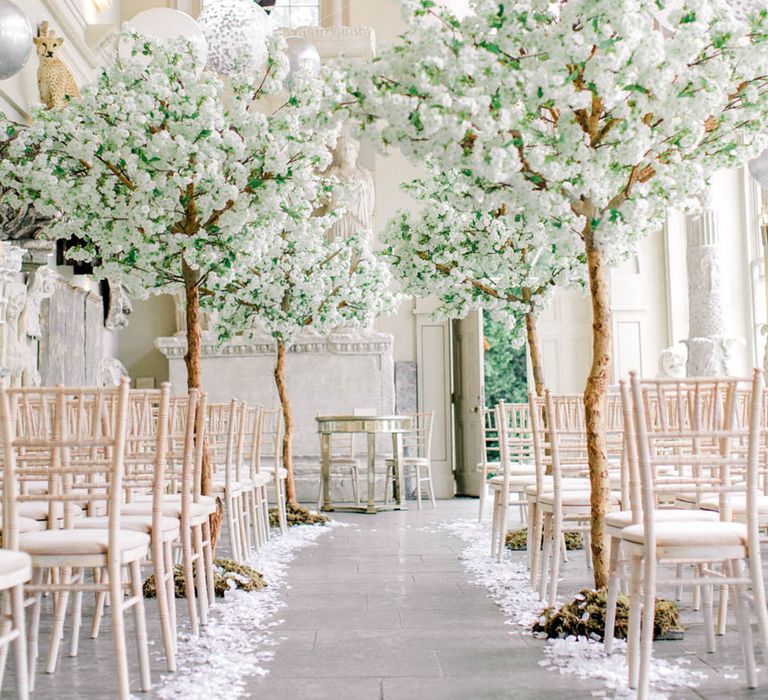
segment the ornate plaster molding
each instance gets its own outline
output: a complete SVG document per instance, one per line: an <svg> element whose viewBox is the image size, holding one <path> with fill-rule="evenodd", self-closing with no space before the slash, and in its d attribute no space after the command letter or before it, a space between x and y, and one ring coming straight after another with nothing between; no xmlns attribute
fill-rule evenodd
<svg viewBox="0 0 768 700"><path fill-rule="evenodd" d="M383 355L391 353L394 343L394 337L390 334L364 331L359 333L353 332L341 332L323 336L304 334L290 347L289 352L296 353L324 353L340 355ZM238 337L222 345L213 333L204 333L202 340L202 354L204 358L247 356L275 356L275 344L270 335L261 333L248 337ZM157 338L154 346L170 360L183 358L187 348L186 334L179 334L174 336Z"/></svg>
<svg viewBox="0 0 768 700"><path fill-rule="evenodd" d="M343 57L350 59L364 60L368 61L375 56L376 39L374 30L370 27L358 26L341 26L337 27L310 27L288 28L282 30L286 36L301 36L311 41L317 48L320 55L323 60L333 59Z"/></svg>

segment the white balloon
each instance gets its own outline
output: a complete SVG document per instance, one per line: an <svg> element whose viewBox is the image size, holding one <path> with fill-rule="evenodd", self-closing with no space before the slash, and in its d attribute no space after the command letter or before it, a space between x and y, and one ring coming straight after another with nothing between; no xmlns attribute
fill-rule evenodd
<svg viewBox="0 0 768 700"><path fill-rule="evenodd" d="M198 75L203 71L207 61L208 47L203 31L197 22L190 16L183 12L168 8L152 8L136 15L126 24L139 33L160 40L164 40L182 37L186 37L192 42L195 59L198 69ZM118 55L124 61L135 61L145 65L150 63L149 57L139 54L132 56L132 43L121 36L118 48Z"/></svg>
<svg viewBox="0 0 768 700"><path fill-rule="evenodd" d="M290 36L286 38L287 47L286 51L289 61L289 72L287 78L290 79L298 70L308 70L312 75L316 75L320 72L321 66L321 58L317 49L313 43L302 37Z"/></svg>
<svg viewBox="0 0 768 700"><path fill-rule="evenodd" d="M274 25L265 11L251 0L221 0L214 4L206 6L198 20L208 43L208 64L210 68L221 74L227 75L239 68L256 73L264 69L268 56L267 39L274 30Z"/></svg>

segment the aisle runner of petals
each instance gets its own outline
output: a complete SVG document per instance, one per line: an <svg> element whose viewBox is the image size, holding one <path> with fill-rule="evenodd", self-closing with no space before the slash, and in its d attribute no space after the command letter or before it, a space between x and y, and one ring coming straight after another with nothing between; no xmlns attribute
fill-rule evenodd
<svg viewBox="0 0 768 700"><path fill-rule="evenodd" d="M287 604L280 598L288 577L288 566L300 549L316 545L316 540L322 535L347 524L332 522L327 525L291 527L285 535L278 535L269 541L248 563L263 574L268 585L261 591L250 593L238 590L229 591L223 601L219 599L201 636L196 639L185 637L179 643L178 672L164 676L154 691L158 698L183 698L187 700L228 700L239 697L247 697L246 682L250 677L267 675L268 670L265 666L274 656L272 649L280 643L272 630L283 622L275 616Z"/></svg>
<svg viewBox="0 0 768 700"><path fill-rule="evenodd" d="M460 558L466 571L473 575L475 583L486 588L492 600L499 605L508 623L516 628L513 634L530 634L530 629L543 607L530 587L527 567L518 558L504 557L500 563L490 556L491 542L489 525L472 520L459 520L441 524L437 528L448 532L462 541L465 546ZM544 648L545 659L538 663L543 668L576 675L579 679L604 681L607 691L593 691L594 696L624 696L633 693L627 688L626 644L617 639L614 655L606 656L601 643L582 637L570 637L565 639L550 640ZM707 675L686 668L691 660L683 658L672 660L653 658L651 673L652 697L656 700L667 698L668 692L677 688L694 687Z"/></svg>

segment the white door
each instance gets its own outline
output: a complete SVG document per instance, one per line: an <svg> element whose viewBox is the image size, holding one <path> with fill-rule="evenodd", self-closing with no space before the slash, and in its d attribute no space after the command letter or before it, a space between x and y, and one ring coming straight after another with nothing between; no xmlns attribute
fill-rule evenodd
<svg viewBox="0 0 768 700"><path fill-rule="evenodd" d="M556 293L552 304L538 320L538 328L545 386L555 393L583 393L591 362L591 307L589 298L578 291L561 290ZM529 386L533 386L532 378L529 378Z"/></svg>
<svg viewBox="0 0 768 700"><path fill-rule="evenodd" d="M482 441L481 424L481 408L484 404L483 328L482 311L476 311L469 314L465 319L453 321L453 406L455 445L455 464L456 494L479 496L480 478L476 467L481 458Z"/></svg>

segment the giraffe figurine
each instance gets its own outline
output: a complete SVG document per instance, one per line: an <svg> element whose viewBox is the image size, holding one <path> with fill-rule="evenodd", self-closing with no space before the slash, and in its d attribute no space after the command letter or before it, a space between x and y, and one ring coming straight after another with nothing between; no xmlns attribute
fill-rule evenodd
<svg viewBox="0 0 768 700"><path fill-rule="evenodd" d="M67 67L56 55L65 38L56 36L55 31L49 29L48 22L41 22L37 36L33 40L36 47L39 59L38 76L38 83L41 100L49 109L62 107L66 104L67 98L80 98L80 93L76 81Z"/></svg>

